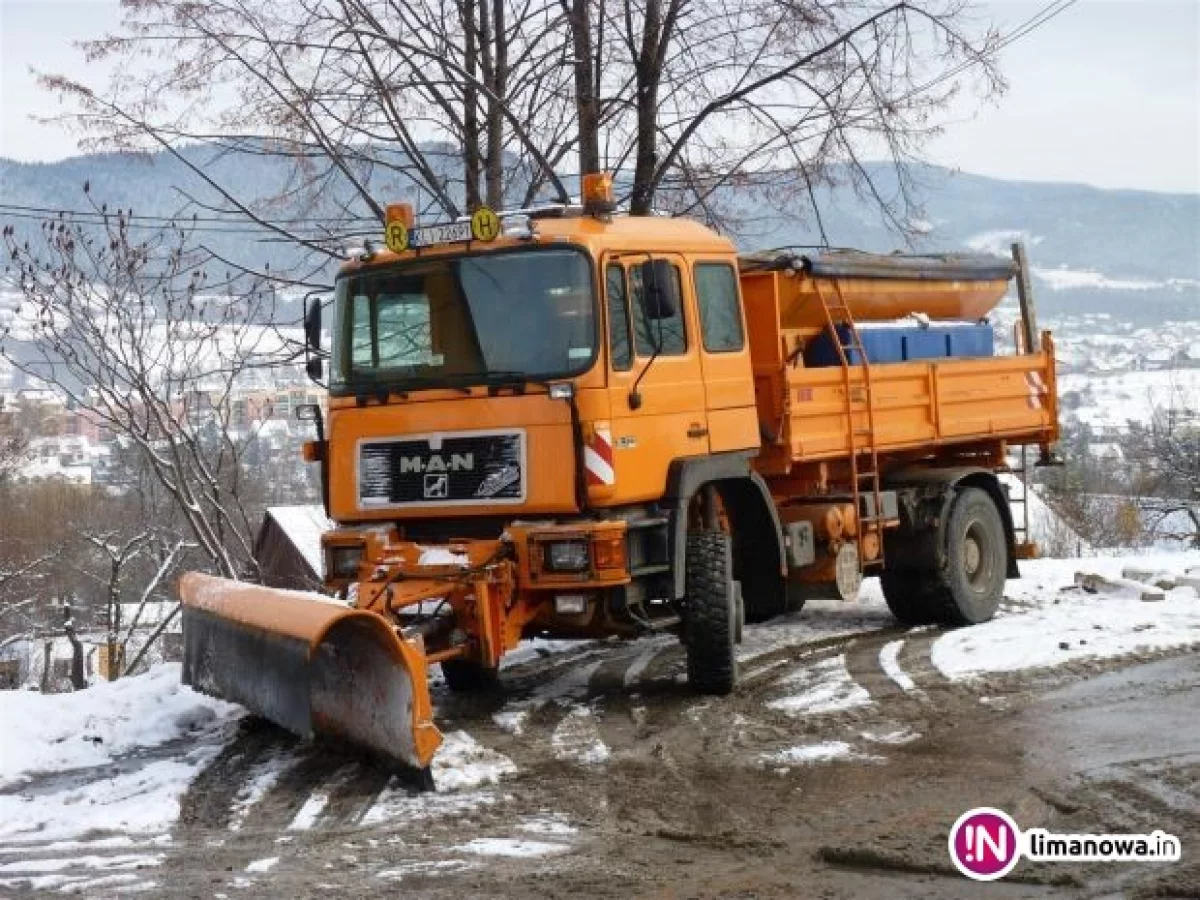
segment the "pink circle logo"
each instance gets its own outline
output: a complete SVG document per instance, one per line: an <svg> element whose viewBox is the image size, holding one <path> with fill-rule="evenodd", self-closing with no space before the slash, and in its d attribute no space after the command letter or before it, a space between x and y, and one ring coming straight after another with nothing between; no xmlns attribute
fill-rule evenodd
<svg viewBox="0 0 1200 900"><path fill-rule="evenodd" d="M1011 816L996 808L982 807L967 811L956 820L949 834L948 847L951 859L960 872L973 880L988 881L1000 879L1013 869L1020 857L1020 831Z"/></svg>

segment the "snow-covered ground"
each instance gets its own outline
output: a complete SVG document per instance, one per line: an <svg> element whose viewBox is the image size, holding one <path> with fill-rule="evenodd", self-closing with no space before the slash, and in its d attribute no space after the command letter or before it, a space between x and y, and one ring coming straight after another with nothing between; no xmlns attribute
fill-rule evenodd
<svg viewBox="0 0 1200 900"><path fill-rule="evenodd" d="M1007 594L1016 605L1002 611L989 623L948 633L939 638L932 648L932 662L944 674L952 678L1059 665L1070 661L1200 644L1200 594L1189 585L1161 592L1161 599L1143 600L1145 592L1131 585L1091 594L1074 584L1076 573L1095 574L1117 581L1128 568L1142 569L1169 578L1185 574L1187 568L1200 566L1200 553L1119 558L1089 558L1081 560L1040 560L1023 563L1024 578L1010 583Z"/></svg>
<svg viewBox="0 0 1200 900"><path fill-rule="evenodd" d="M0 789L26 779L31 775L102 766L118 755L159 746L186 737L193 743L219 742L226 725L242 715L238 707L196 693L181 684L179 664L164 664L141 676L100 683L83 692L45 695L28 691L0 691L0 784Z"/></svg>
<svg viewBox="0 0 1200 900"><path fill-rule="evenodd" d="M897 702L928 704L929 673L987 694L990 675L1160 650L1200 644L1200 595L1180 578L1200 566L1200 553L1024 562L1024 578L1008 583L1005 604L994 621L968 629L896 631L873 579L857 603L812 602L802 613L748 629L740 653L747 690L739 693L739 712L728 717L719 698L682 699L681 716L706 729L719 721L743 735L770 733L770 742L748 756L749 764L775 772L852 761L884 764L898 746L921 738L910 722L897 719L878 683L886 683ZM180 686L178 665L163 665L146 674L72 694L0 692L0 885L91 891L106 884L147 888L157 867L177 843L180 800L198 774L235 738L242 711ZM476 720L459 718L434 762L435 792L415 795L409 784L394 780L368 799L355 821L363 827L427 822L512 804L528 755L602 773L629 752L605 721L611 710L588 687L601 668L612 672L635 726L656 703L650 685L683 677L663 661L680 650L672 637L631 644L536 645L522 655L531 664L554 651L571 650L576 656L550 679ZM551 810L506 836L466 835L451 866L475 867L487 856L551 857L571 848L573 827ZM305 757L304 747L280 743L245 766L224 827L235 834ZM331 827L346 768L309 787L278 827L288 841ZM261 853L239 865L240 878L271 877L287 844L277 852ZM1107 578L1095 594L1076 585L1076 572ZM1142 582L1176 584L1164 590L1138 588L1120 579L1131 568ZM22 859L23 849L37 845L37 859ZM410 870L400 867L387 877L395 880Z"/></svg>

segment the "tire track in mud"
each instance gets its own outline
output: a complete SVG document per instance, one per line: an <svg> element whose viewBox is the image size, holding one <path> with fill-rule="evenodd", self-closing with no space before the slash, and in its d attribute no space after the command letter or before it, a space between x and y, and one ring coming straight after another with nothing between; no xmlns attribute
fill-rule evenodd
<svg viewBox="0 0 1200 900"><path fill-rule="evenodd" d="M846 668L853 680L866 691L872 701L884 709L900 704L907 704L920 701L920 696L904 689L884 668L881 659L881 654L885 646L896 640L904 640L905 631L899 629L888 629L873 635L858 638L847 643L844 655Z"/></svg>
<svg viewBox="0 0 1200 900"><path fill-rule="evenodd" d="M236 737L192 781L180 802L179 829L185 831L195 828L219 829L228 828L233 814L235 800L256 765L273 755L295 747L298 739L281 729L262 720L247 720Z"/></svg>
<svg viewBox="0 0 1200 900"><path fill-rule="evenodd" d="M934 695L953 687L955 683L949 679L937 669L932 660L932 649L935 642L946 633L946 629L937 627L918 631L908 631L903 634L904 643L900 649L897 660L899 667L911 678L918 688L928 695Z"/></svg>

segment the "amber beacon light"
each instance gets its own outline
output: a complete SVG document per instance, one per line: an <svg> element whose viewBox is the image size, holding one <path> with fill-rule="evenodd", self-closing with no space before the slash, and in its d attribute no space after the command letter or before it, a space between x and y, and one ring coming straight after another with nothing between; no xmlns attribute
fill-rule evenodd
<svg viewBox="0 0 1200 900"><path fill-rule="evenodd" d="M582 179L581 191L583 204L585 211L592 215L603 214L610 214L615 208L613 181L611 174L607 172L598 172L584 175Z"/></svg>

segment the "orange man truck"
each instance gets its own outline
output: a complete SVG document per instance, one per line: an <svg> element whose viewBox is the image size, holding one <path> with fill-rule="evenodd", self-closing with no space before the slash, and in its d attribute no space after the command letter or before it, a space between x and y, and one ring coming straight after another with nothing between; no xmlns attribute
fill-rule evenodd
<svg viewBox="0 0 1200 900"><path fill-rule="evenodd" d="M327 417L311 408L318 438L305 446L305 457L321 466L325 508L337 526L322 536L328 596L290 592L189 573L181 582L187 684L237 702L301 735L333 734L424 769L442 741L432 715L427 671L437 662L451 690L476 690L494 681L503 655L529 636L582 638L673 632L686 644L688 682L698 691L723 695L735 688L741 625L799 609L811 595L855 596L864 575L878 575L890 610L904 623L974 624L992 618L1018 557L1031 550L1015 526L1001 482L1010 446L1037 446L1045 462L1058 433L1053 344L1036 330L1021 256L883 256L847 251L738 255L733 243L694 221L613 215L610 180L588 177L581 206L500 215L483 208L468 220L416 229L407 205L388 207L387 250L367 248L339 272L334 305ZM996 355L986 317L1016 278L1022 305L1015 353ZM320 305L306 319L312 375L322 377Z"/></svg>

